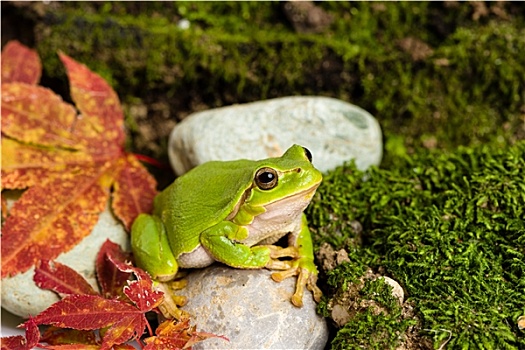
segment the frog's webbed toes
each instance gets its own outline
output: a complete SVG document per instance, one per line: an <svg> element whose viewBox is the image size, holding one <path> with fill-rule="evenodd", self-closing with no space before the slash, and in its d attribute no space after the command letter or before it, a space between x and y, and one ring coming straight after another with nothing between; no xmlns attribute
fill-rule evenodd
<svg viewBox="0 0 525 350"><path fill-rule="evenodd" d="M294 260L280 260L280 258L290 258L295 259L299 257L299 253L296 247L292 247L282 248L282 247L271 245L267 245L262 247L264 247L268 249L270 253L270 260L266 263L265 267L271 270L287 270L292 269L295 265Z"/></svg>
<svg viewBox="0 0 525 350"><path fill-rule="evenodd" d="M303 299L304 291L305 287L313 293L313 297L316 302L320 301L322 294L321 290L316 286L317 278L317 274L312 272L307 269L303 267L298 266L283 271L272 273L271 277L275 282L280 282L289 277L298 276L296 283L295 291L291 299L292 304L297 307L303 307Z"/></svg>
<svg viewBox="0 0 525 350"><path fill-rule="evenodd" d="M318 303L321 301L322 293L320 289L317 285L317 275L315 274L311 274L308 278L306 286L308 290L312 292L314 300Z"/></svg>
<svg viewBox="0 0 525 350"><path fill-rule="evenodd" d="M280 282L290 277L297 276L296 288L291 300L292 304L298 307L302 307L303 303L302 301L305 287L313 293L314 301L319 302L323 292L316 286L317 278L317 269L313 262L312 258L302 256L298 248L293 246L285 248L271 245L266 246L270 252L270 259L265 267L271 270L282 270L277 272L272 273L271 277L275 282ZM292 260L279 260L282 258L287 258Z"/></svg>
<svg viewBox="0 0 525 350"><path fill-rule="evenodd" d="M187 298L183 296L173 294L173 290L180 290L186 286L187 282L186 280L177 280L179 281L167 282L162 282L156 285L155 289L164 292L164 297L162 302L158 307L164 317L169 319L174 318L179 320L189 318L189 314L185 311L180 309L179 307L184 306L187 302Z"/></svg>
<svg viewBox="0 0 525 350"><path fill-rule="evenodd" d="M285 248L273 245L265 245L264 247L268 248L270 252L270 257L273 259L286 258L290 258L295 259L300 257L299 251L296 247L290 246Z"/></svg>

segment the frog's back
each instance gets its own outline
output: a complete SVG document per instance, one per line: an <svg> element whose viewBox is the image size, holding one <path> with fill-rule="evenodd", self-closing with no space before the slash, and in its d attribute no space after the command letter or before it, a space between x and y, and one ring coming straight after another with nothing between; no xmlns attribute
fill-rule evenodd
<svg viewBox="0 0 525 350"><path fill-rule="evenodd" d="M241 198L246 189L250 187L256 162L248 160L238 160L225 162L215 161L202 164L179 178L155 198L155 214L161 218L166 227L172 251L176 257L183 253L191 252L200 244L199 237L201 232L222 221L229 215Z"/></svg>

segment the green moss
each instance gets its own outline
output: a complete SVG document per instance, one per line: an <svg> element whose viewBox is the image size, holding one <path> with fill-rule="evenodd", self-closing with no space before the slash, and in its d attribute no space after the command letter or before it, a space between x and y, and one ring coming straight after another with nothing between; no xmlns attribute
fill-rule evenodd
<svg viewBox="0 0 525 350"><path fill-rule="evenodd" d="M194 99L211 107L288 95L326 95L343 99L364 107L378 118L388 139L402 134L406 149L410 154L416 146L427 145L431 134L433 147L453 149L459 145L470 145L490 142L499 145L522 138L522 110L525 105L525 62L522 58L525 47L523 4L508 4L506 17L491 15L472 21L473 5L466 3L451 5L422 2L400 3L333 2L318 4L333 16L333 24L324 34L295 34L277 2L226 2L118 3L65 3L57 11L48 13L44 24L38 30L38 48L44 58L47 75L55 77L60 70L55 51L62 50L99 72L113 84L125 101L137 97L163 96L186 113ZM409 52L401 48L400 41L410 37L430 44L431 54L415 61ZM189 30L178 29L177 24L182 17L191 22ZM397 153L391 154L387 148L385 166L396 162ZM490 9L498 4L486 4Z"/></svg>
<svg viewBox="0 0 525 350"><path fill-rule="evenodd" d="M399 335L403 333L413 322L409 320L404 320L400 323L396 315L375 314L368 309L360 313L340 330L335 338L332 342L332 349L375 349L379 350L396 349L400 342Z"/></svg>
<svg viewBox="0 0 525 350"><path fill-rule="evenodd" d="M525 192L525 142L520 142L513 146L500 148L483 147L475 148L461 148L455 153L422 153L389 170L371 169L363 174L350 165L339 168L327 175L308 214L314 229L316 242L328 241L341 247L355 235L350 229L341 229L345 220L360 220L364 229L362 246L348 245L354 265L368 265L375 269L382 269L403 286L409 301L414 304L423 323L420 333L434 340L434 346L438 347L450 337L447 347L488 349L497 348L519 349L525 347L525 334L518 330L516 322L519 315L525 314ZM346 282L329 280L328 284L333 286L335 296L343 284L353 282L353 277ZM350 342L351 338L343 333L336 338L343 342ZM348 274L340 273L339 277L345 279ZM334 232L338 232L340 238L334 239Z"/></svg>

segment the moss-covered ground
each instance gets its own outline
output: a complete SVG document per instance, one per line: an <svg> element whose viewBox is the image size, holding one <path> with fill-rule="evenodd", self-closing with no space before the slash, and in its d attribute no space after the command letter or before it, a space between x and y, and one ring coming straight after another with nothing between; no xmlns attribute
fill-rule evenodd
<svg viewBox="0 0 525 350"><path fill-rule="evenodd" d="M447 342L447 348L494 349L525 349L525 334L518 330L517 319L525 312L525 142L519 142L515 146L496 149L490 147L462 148L448 155L440 152L424 153L408 158L397 167L388 170L371 169L365 173L359 172L351 165L339 168L328 175L317 193L315 203L308 210L317 242L328 242L338 249L345 248L351 260L327 272L328 298L319 306L326 316L330 316L329 298L333 295L337 298L350 284L360 278L368 266L387 275L400 283L405 290L407 303L413 304L421 323L413 323L401 316L400 306L390 306L388 314L372 315L368 309L356 316L356 322L348 322L338 333L333 343L334 348L397 348L413 325L417 325L420 334L431 338L435 348ZM347 224L357 219L363 226L360 238Z"/></svg>
<svg viewBox="0 0 525 350"><path fill-rule="evenodd" d="M2 2L2 44L14 38L36 48L44 60L43 84L68 94L63 71L55 52L60 49L101 74L115 87L126 109L131 150L166 159L166 138L172 126L190 113L219 106L290 95L321 95L339 98L365 108L378 119L384 132L385 154L381 167L362 174L349 165L328 173L314 203L308 210L318 249L323 241L347 252L350 261L322 271L320 283L326 295L318 310L330 318L336 302L344 303L351 285L358 283L367 269L396 279L405 290L407 300L404 307L395 306L384 284L364 281L358 294L389 311L363 307L350 322L335 328L331 346L337 349L358 348L434 348L525 349L525 333L517 328L517 316L525 314L525 185L524 180L525 130L525 2L314 2L311 7L279 2L52 2L44 3ZM360 222L363 231L356 235L355 222ZM322 20L304 20L310 15Z"/></svg>

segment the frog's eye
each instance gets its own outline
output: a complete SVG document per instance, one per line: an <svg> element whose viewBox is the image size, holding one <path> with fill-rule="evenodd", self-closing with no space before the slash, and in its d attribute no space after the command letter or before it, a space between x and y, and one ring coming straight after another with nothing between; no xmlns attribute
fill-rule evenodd
<svg viewBox="0 0 525 350"><path fill-rule="evenodd" d="M312 155L311 153L307 148L303 147L303 149L307 158L309 162L312 162Z"/></svg>
<svg viewBox="0 0 525 350"><path fill-rule="evenodd" d="M275 170L271 168L266 167L258 170L255 175L255 182L258 187L262 190L269 190L277 186L278 180L278 176Z"/></svg>

